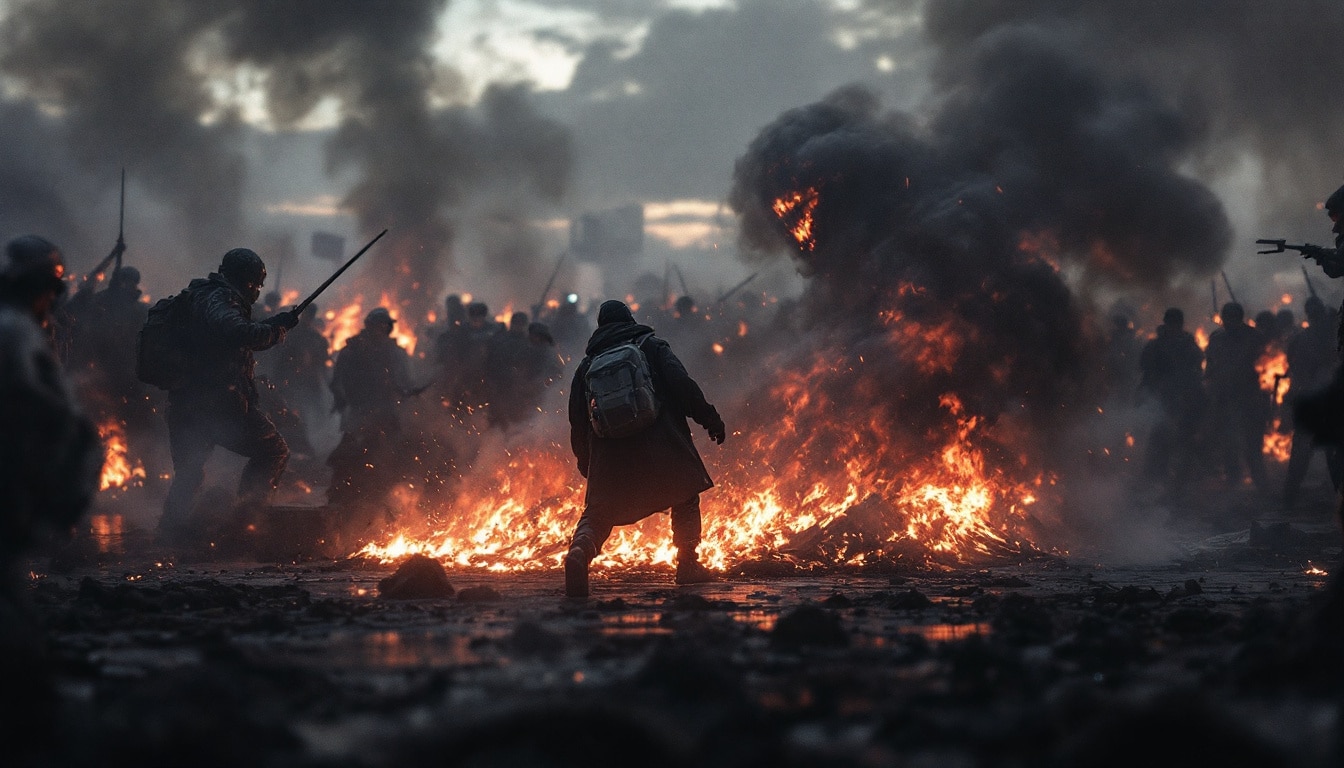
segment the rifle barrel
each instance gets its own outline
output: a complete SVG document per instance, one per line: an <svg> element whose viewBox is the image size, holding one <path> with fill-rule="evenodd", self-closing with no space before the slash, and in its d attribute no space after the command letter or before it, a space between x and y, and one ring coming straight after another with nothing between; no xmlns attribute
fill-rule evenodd
<svg viewBox="0 0 1344 768"><path fill-rule="evenodd" d="M1225 270L1220 270L1223 281L1232 303L1240 303L1237 299L1235 294L1230 284L1230 282L1226 274Z"/></svg>
<svg viewBox="0 0 1344 768"><path fill-rule="evenodd" d="M389 231L385 228L329 277L311 294L293 310L296 314L300 314L328 287L375 243Z"/></svg>
<svg viewBox="0 0 1344 768"><path fill-rule="evenodd" d="M567 252L561 252L558 257L555 267L552 272L541 295L540 301L536 306L540 309L544 309L547 295L548 296L559 273Z"/></svg>
<svg viewBox="0 0 1344 768"><path fill-rule="evenodd" d="M731 288L716 299L716 303L720 303L726 300L757 277L760 272L752 273L752 274Z"/></svg>

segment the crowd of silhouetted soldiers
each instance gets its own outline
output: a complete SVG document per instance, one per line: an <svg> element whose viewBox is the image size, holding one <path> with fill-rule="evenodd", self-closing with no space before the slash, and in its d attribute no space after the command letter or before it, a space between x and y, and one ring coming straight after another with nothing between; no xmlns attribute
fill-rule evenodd
<svg viewBox="0 0 1344 768"><path fill-rule="evenodd" d="M1214 477L1229 485L1252 484L1257 491L1291 508L1298 503L1314 455L1322 454L1330 480L1338 490L1343 471L1336 447L1321 444L1294 424L1294 402L1329 385L1340 359L1337 343L1338 314L1313 295L1303 305L1305 318L1300 321L1289 307L1262 310L1249 319L1240 302L1222 304L1215 329L1202 341L1187 327L1183 310L1169 307L1152 335L1137 333L1125 313L1115 313L1105 356L1112 406L1136 405L1147 424L1139 436L1142 476L1162 486L1171 501L1185 499L1198 481ZM1278 444L1291 451L1281 484L1267 472L1266 452Z"/></svg>
<svg viewBox="0 0 1344 768"><path fill-rule="evenodd" d="M289 446L290 458L279 500L324 490L326 501L335 505L380 507L397 485L416 488L428 506L439 503L471 469L481 435L492 430L506 433L527 424L541 412L563 413L564 398L557 385L582 355L595 324L572 293L561 301L496 316L485 302L454 293L446 296L438 322L395 335L397 308L375 307L366 313L360 330L332 349L329 322L315 305L307 308L281 344L257 354L256 380L261 405ZM165 394L139 381L135 369L136 338L147 317L138 269L123 265L104 280L88 280L64 303L52 324L53 340L81 402L98 425L118 425L130 460L144 464L149 484L168 480L172 472L164 426ZM640 318L683 351L683 358L710 379L725 372L724 354L747 351L749 322L762 337L769 326L761 296L701 309L689 295L631 302ZM257 316L266 317L282 310L280 294L272 291L258 305ZM415 337L414 352L402 346L409 335Z"/></svg>

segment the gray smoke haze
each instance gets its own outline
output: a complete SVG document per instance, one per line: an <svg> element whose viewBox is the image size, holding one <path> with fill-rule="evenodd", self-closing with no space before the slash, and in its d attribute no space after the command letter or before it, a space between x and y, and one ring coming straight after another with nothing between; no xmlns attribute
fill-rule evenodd
<svg viewBox="0 0 1344 768"><path fill-rule="evenodd" d="M204 79L194 70L190 56L191 43L219 16L218 4L181 4L163 0L95 0L83 3L15 2L0 29L0 71L61 117L46 139L61 141L72 162L114 189L122 167L133 168L132 177L153 195L172 202L181 232L188 237L179 254L220 253L236 235L242 219L240 204L243 162L237 147L238 131L234 114L218 114L208 126L200 121L212 102ZM69 197L68 178L55 175L65 164L58 163L45 167L40 176L56 196ZM67 230L51 230L58 241Z"/></svg>
<svg viewBox="0 0 1344 768"><path fill-rule="evenodd" d="M750 138L783 109L820 98L841 83L874 79L873 59L883 50L876 41L861 40L851 47L838 46L831 32L843 17L823 3L794 0L747 0L732 8L701 11L671 10L654 18L639 50L629 55L620 41L603 39L581 49L584 56L566 93L548 100L559 115L573 124L584 168L580 191L606 205L624 204L632 199L722 198L731 181L731 162ZM919 78L886 79L893 91L908 92L918 87Z"/></svg>
<svg viewBox="0 0 1344 768"><path fill-rule="evenodd" d="M809 388L830 406L824 420L853 425L867 437L856 446L899 445L898 461L919 462L958 434L970 414L983 429L972 437L998 472L1057 472L1065 492L1079 489L1077 433L1107 397L1098 352L1103 346L1093 292L1102 288L1159 291L1175 281L1217 270L1232 233L1221 204L1208 188L1179 172L1198 137L1153 90L1092 65L1073 44L1028 27L1008 27L978 38L965 56L940 68L932 112L919 115L884 110L875 94L856 86L783 114L763 130L737 162L730 202L741 218L742 251L757 264L787 252L810 279L804 298L811 343L797 346L790 368L813 369ZM759 430L784 417L768 405L750 417ZM823 454L847 457L841 440Z"/></svg>
<svg viewBox="0 0 1344 768"><path fill-rule="evenodd" d="M115 180L124 166L134 186L152 198L137 205L170 212L181 240L169 253L194 273L241 240L258 237L244 203L243 128L236 114L217 108L211 78L225 68L246 65L263 78L271 119L282 129L292 128L326 98L338 101L341 121L328 143L327 172L354 174L342 204L353 211L361 234L391 230L364 267L380 287L418 310L436 303L444 272L453 270L453 245L460 219L474 206L508 196L523 211L558 201L568 188L571 160L568 130L532 109L527 87L493 87L477 106L443 108L432 100L451 95L456 75L436 67L428 52L445 0L410 0L388 3L332 2L178 4L165 0L69 3L34 0L15 3L0 32L0 67L26 96L58 116L45 138L59 140L64 151L50 150L88 177ZM42 192L24 195L34 205L46 200L44 217L26 219L27 229L48 222L61 234L74 229L54 211L79 199L48 163L37 173L23 173L34 154L6 165L5 174L27 176ZM14 108L3 114L8 135L23 137L37 115ZM524 251L510 271L526 279L547 269Z"/></svg>

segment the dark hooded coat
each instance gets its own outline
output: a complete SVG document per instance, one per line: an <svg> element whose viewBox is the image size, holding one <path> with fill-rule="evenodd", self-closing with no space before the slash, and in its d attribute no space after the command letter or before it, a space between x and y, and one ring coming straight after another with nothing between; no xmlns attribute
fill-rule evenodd
<svg viewBox="0 0 1344 768"><path fill-rule="evenodd" d="M689 375L667 342L653 335L650 327L630 321L600 325L590 338L571 385L568 411L571 428L571 445L581 473L587 478L586 512L613 525L627 525L686 500L714 486L693 441L687 419L707 428L722 421L715 407L708 403L699 385ZM612 347L648 335L640 346L648 361L660 407L659 419L645 431L629 437L612 439L599 438L593 434L587 412L586 374L594 356Z"/></svg>

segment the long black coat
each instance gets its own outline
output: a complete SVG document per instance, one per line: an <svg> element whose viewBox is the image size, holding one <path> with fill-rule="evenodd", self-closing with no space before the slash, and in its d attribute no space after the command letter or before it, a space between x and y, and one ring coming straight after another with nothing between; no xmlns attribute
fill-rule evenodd
<svg viewBox="0 0 1344 768"><path fill-rule="evenodd" d="M571 444L580 471L587 479L586 512L614 525L631 524L713 487L713 483L693 442L687 418L705 427L722 423L716 408L707 402L699 385L691 378L666 341L652 335L640 345L649 363L661 411L656 423L643 432L625 438L607 439L594 436L587 415L588 395L584 381L593 356L616 345L653 332L649 327L630 322L601 325L591 336L571 386L568 411L571 428Z"/></svg>

